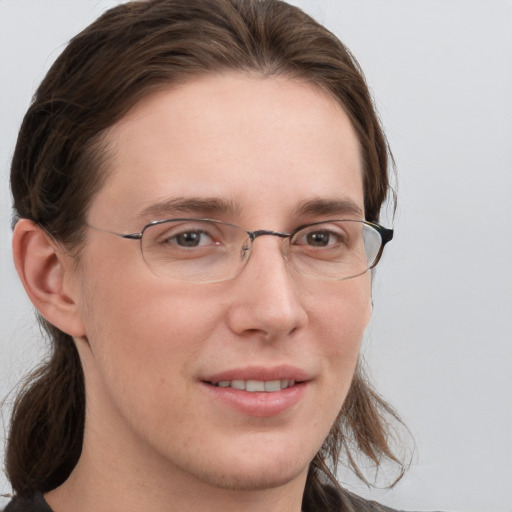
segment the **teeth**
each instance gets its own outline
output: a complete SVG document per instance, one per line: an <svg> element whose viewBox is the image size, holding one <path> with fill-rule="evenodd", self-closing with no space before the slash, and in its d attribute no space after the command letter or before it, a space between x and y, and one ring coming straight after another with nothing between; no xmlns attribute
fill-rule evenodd
<svg viewBox="0 0 512 512"><path fill-rule="evenodd" d="M296 381L289 379L282 379L280 380L265 381L251 380L246 380L218 381L215 385L222 388L227 388L229 387L240 390L244 390L250 392L273 392L282 390L295 385Z"/></svg>
<svg viewBox="0 0 512 512"><path fill-rule="evenodd" d="M264 392L265 390L265 381L247 380L245 386L245 390L251 392Z"/></svg>
<svg viewBox="0 0 512 512"><path fill-rule="evenodd" d="M234 380L232 381L231 382L231 387L237 389L241 390L245 390L246 388L245 381L241 380Z"/></svg>
<svg viewBox="0 0 512 512"><path fill-rule="evenodd" d="M281 386L281 381L279 380L276 380L272 381L265 381L264 384L264 390L267 392L278 391L282 389Z"/></svg>

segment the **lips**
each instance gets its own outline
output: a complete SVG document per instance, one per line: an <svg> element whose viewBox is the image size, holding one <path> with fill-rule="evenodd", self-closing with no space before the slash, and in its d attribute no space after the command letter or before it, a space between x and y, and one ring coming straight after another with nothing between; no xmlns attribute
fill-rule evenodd
<svg viewBox="0 0 512 512"><path fill-rule="evenodd" d="M257 417L266 417L279 415L294 408L300 401L306 391L310 378L305 371L295 367L285 365L271 368L263 367L254 367L233 369L209 376L201 380L205 388L214 399L216 403L226 405L242 414Z"/></svg>

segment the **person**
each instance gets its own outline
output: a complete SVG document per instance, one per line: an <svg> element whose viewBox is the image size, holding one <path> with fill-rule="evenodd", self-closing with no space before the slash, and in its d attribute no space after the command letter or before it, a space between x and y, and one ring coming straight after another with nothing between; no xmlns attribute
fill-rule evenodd
<svg viewBox="0 0 512 512"><path fill-rule="evenodd" d="M278 0L150 0L128 2L110 9L71 41L43 80L24 119L12 161L11 182L15 213L13 243L15 267L52 343L51 357L27 380L14 405L6 453L6 471L15 494L5 512L34 511L138 510L375 511L390 509L348 493L336 480L336 466L340 458L364 480L361 457L378 467L387 460L404 467L391 447L391 424L400 418L368 383L359 360L361 338L371 315L371 275L394 231L379 224L379 212L390 191L390 152L362 73L351 53L334 35L297 8Z"/></svg>

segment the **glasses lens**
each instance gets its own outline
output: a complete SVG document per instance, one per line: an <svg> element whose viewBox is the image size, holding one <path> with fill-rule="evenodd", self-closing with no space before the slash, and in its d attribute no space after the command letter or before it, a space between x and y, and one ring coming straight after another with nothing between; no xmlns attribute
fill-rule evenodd
<svg viewBox="0 0 512 512"><path fill-rule="evenodd" d="M291 241L290 254L296 268L302 273L314 276L331 279L345 279L357 276L367 271L375 262L379 253L382 243L381 235L375 228L361 221L342 220L316 224L308 226L297 232Z"/></svg>
<svg viewBox="0 0 512 512"><path fill-rule="evenodd" d="M141 243L143 256L150 269L156 274L166 276L185 281L212 282L225 280L237 274L244 261L243 255L240 250L245 244L247 233L238 227L220 222L205 220L183 219L158 222L148 226L144 230Z"/></svg>

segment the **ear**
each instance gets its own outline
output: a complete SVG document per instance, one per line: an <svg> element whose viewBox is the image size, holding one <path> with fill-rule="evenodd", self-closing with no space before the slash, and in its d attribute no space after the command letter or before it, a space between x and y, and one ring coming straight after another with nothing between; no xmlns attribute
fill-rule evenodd
<svg viewBox="0 0 512 512"><path fill-rule="evenodd" d="M13 256L16 269L28 296L41 315L49 322L64 332L74 337L80 337L85 335L84 328L74 296L72 284L76 275L76 270L73 259L63 251L47 233L33 222L27 219L21 219L16 224L13 235Z"/></svg>

